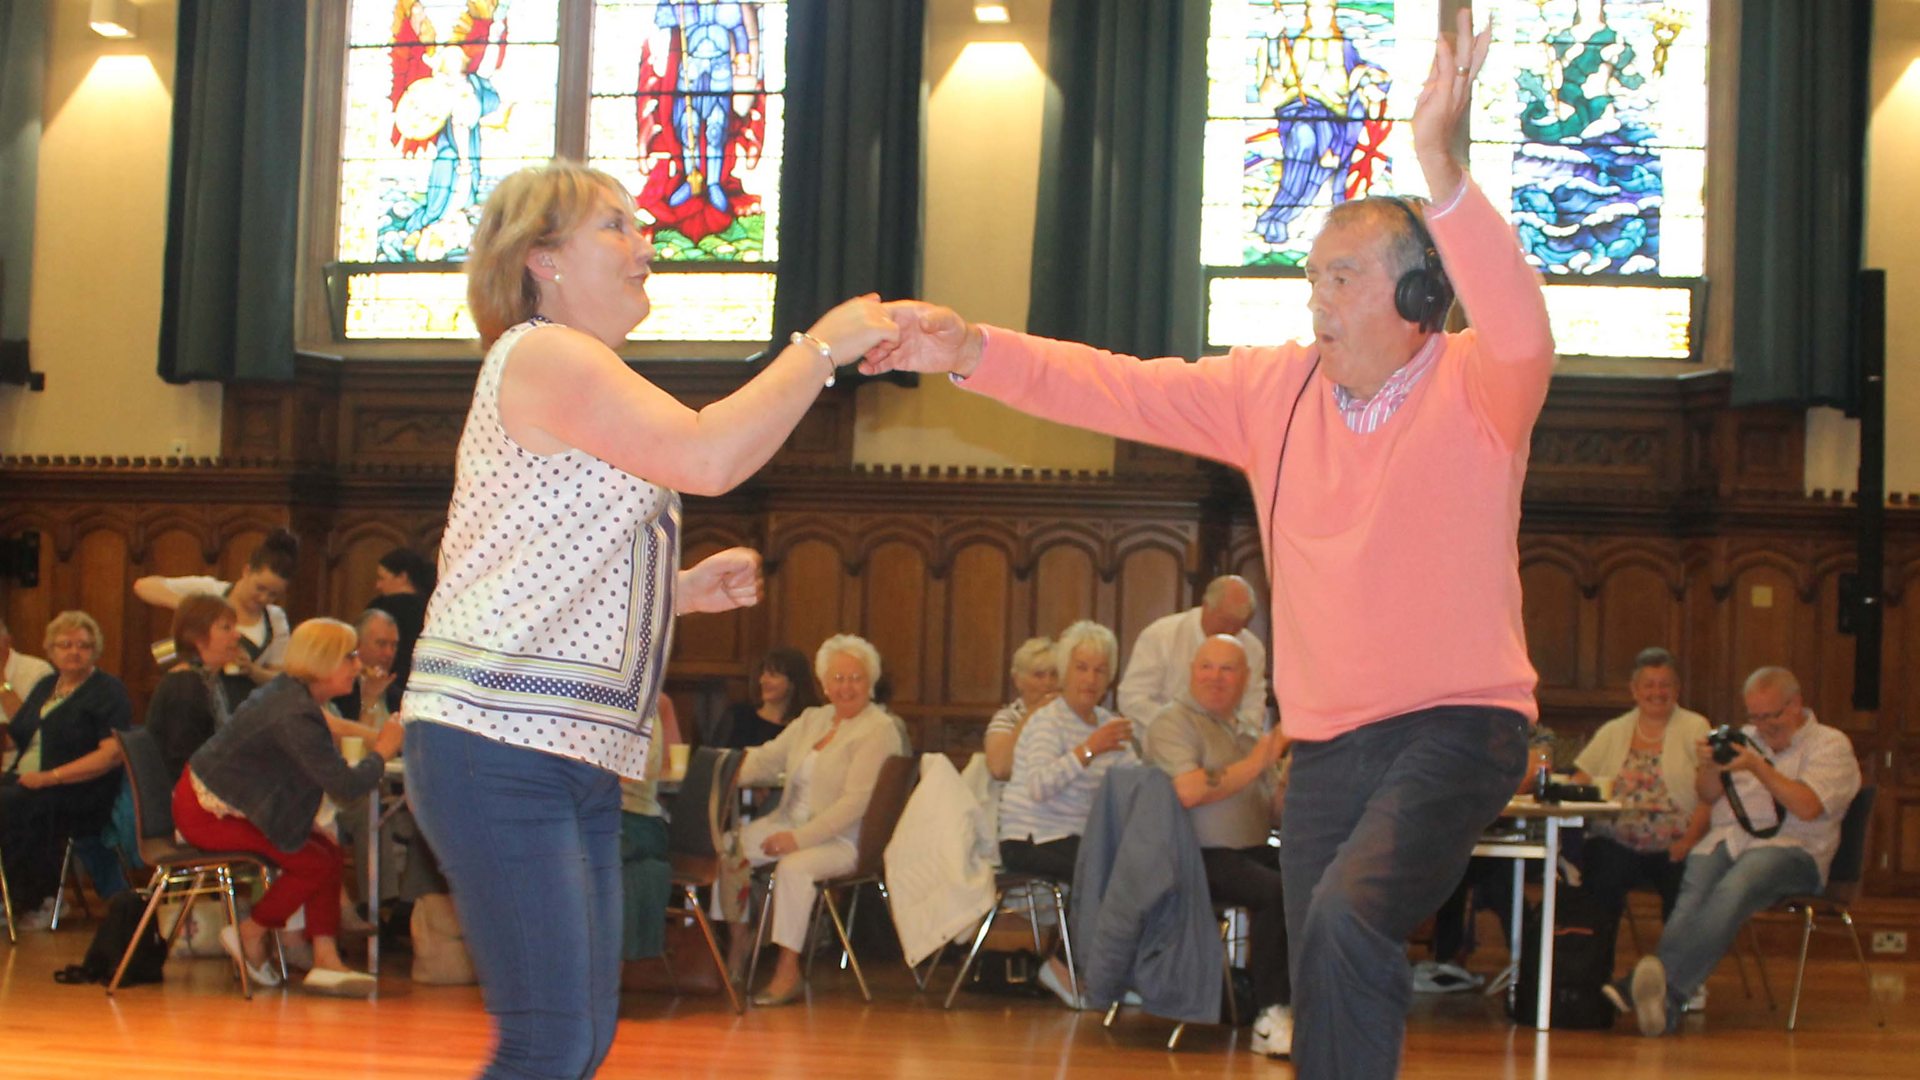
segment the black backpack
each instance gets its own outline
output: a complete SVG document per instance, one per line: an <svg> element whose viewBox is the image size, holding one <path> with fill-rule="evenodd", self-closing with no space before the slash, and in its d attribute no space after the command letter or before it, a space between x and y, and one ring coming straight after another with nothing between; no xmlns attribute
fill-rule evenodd
<svg viewBox="0 0 1920 1080"><path fill-rule="evenodd" d="M145 911L147 899L128 889L112 897L107 903L106 913L81 963L55 973L54 978L61 983L108 983L112 978ZM158 915L147 924L121 978L121 986L162 982L167 946L158 929Z"/></svg>
<svg viewBox="0 0 1920 1080"><path fill-rule="evenodd" d="M1606 1029L1613 1026L1617 1013L1600 991L1611 977L1614 962L1618 916L1583 890L1562 883L1556 897L1551 1018L1555 1029ZM1528 905L1523 920L1521 964L1509 1013L1517 1023L1535 1024L1538 997L1540 906Z"/></svg>

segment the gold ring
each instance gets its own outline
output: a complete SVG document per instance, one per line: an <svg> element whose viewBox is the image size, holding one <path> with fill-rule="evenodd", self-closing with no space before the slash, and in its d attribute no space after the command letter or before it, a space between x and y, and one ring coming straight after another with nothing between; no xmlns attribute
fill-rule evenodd
<svg viewBox="0 0 1920 1080"><path fill-rule="evenodd" d="M1456 76L1467 76L1469 73L1469 68L1463 66L1461 67L1456 67Z"/></svg>

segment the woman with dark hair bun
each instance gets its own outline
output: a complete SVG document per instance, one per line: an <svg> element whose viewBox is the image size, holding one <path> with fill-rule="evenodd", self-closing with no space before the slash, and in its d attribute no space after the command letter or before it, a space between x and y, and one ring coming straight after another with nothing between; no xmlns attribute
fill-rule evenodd
<svg viewBox="0 0 1920 1080"><path fill-rule="evenodd" d="M426 603L437 582L436 568L432 560L409 548L396 546L380 558L375 573L376 596L367 604L368 608L384 611L393 618L399 632L399 645L392 667L397 685L403 688L411 669L413 648L424 624Z"/></svg>
<svg viewBox="0 0 1920 1080"><path fill-rule="evenodd" d="M761 745L777 737L787 724L803 710L822 704L810 662L798 649L783 646L771 649L762 659L750 684L749 700L730 706L709 738L710 744L738 749L745 749Z"/></svg>
<svg viewBox="0 0 1920 1080"><path fill-rule="evenodd" d="M234 610L241 639L239 655L221 671L228 701L236 707L258 686L267 683L280 672L292 627L282 604L296 571L299 543L295 535L283 528L273 530L249 558L245 571L233 583L204 575L173 577L153 575L137 579L133 586L136 597L155 606L176 610L186 597L205 592L225 598Z"/></svg>

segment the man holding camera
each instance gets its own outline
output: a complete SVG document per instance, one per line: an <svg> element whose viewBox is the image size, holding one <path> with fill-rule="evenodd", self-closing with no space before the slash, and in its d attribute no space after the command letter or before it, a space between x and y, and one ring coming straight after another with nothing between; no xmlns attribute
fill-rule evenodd
<svg viewBox="0 0 1920 1080"><path fill-rule="evenodd" d="M1675 1030L1683 1003L1703 984L1749 917L1788 895L1820 892L1839 844L1842 820L1862 781L1849 737L1819 722L1803 703L1797 678L1783 667L1762 667L1747 678L1743 693L1748 723L1737 732L1724 725L1696 744L1700 765L1695 784L1701 801L1711 806L1710 828L1688 857L1678 900L1655 954L1642 958L1628 978L1606 986L1603 992L1618 1010L1635 1014L1641 1034L1654 1037Z"/></svg>

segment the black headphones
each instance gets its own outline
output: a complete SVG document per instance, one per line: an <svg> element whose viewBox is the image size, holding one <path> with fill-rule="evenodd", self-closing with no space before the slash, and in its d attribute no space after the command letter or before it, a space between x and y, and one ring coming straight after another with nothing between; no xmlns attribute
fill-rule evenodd
<svg viewBox="0 0 1920 1080"><path fill-rule="evenodd" d="M1404 319L1418 324L1423 331L1430 333L1442 330L1454 299L1454 290L1446 275L1433 240L1420 215L1408 199L1389 196L1382 199L1400 210L1407 218L1411 232L1423 249L1423 266L1406 271L1397 282L1395 293L1396 310Z"/></svg>

